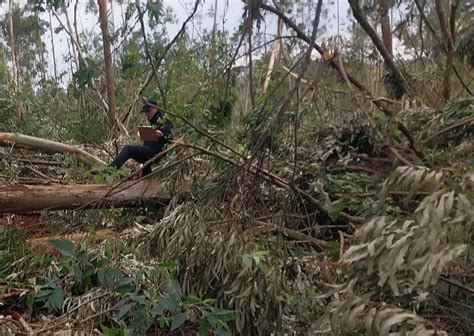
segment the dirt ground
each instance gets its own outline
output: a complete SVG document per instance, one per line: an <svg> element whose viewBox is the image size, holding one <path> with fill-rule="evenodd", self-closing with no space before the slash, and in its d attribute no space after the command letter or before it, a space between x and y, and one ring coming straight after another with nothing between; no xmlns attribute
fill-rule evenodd
<svg viewBox="0 0 474 336"><path fill-rule="evenodd" d="M0 226L11 229L15 228L24 230L27 234L28 238L40 237L45 235L49 233L48 224L43 222L41 218L40 214L29 214L25 215L3 215L0 219Z"/></svg>

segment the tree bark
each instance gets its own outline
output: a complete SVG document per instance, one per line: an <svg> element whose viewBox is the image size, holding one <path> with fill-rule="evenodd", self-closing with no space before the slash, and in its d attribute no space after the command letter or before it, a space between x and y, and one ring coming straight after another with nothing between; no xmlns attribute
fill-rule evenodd
<svg viewBox="0 0 474 336"><path fill-rule="evenodd" d="M446 62L444 74L443 79L443 97L444 101L448 101L451 96L451 82L450 78L453 72L454 66L454 41L455 27L456 13L458 6L458 1L456 0L451 1L450 4L451 11L449 21L449 29L446 19L444 10L440 0L434 0L435 8L438 18L441 30L443 37L444 48L446 53Z"/></svg>
<svg viewBox="0 0 474 336"><path fill-rule="evenodd" d="M51 36L51 40L52 54L54 70L54 77L56 83L58 79L57 70L57 65L56 60L55 47L53 31L52 23L51 10L51 9L48 10L49 16L50 32Z"/></svg>
<svg viewBox="0 0 474 336"><path fill-rule="evenodd" d="M103 43L104 59L106 78L106 84L108 100L108 111L110 122L114 126L116 123L117 116L116 109L116 103L114 86L112 61L110 45L110 37L108 29L107 4L107 0L98 0L101 31L102 31Z"/></svg>
<svg viewBox="0 0 474 336"><path fill-rule="evenodd" d="M16 91L18 83L18 66L17 62L18 60L17 56L15 39L14 35L13 20L13 0L9 0L8 9L9 7L8 18L8 30L10 37L11 50L12 72L12 86L14 91Z"/></svg>
<svg viewBox="0 0 474 336"><path fill-rule="evenodd" d="M66 152L75 155L78 160L89 166L99 166L105 164L105 162L91 154L84 151L74 146L69 145L49 140L16 133L4 133L0 132L0 146L13 146L46 152L47 153L62 153Z"/></svg>
<svg viewBox="0 0 474 336"><path fill-rule="evenodd" d="M389 9L390 9L389 5L388 0L380 0L379 11L380 9L381 19L381 23L382 37L383 43L385 47L391 56L393 57L392 37L390 17L389 16Z"/></svg>
<svg viewBox="0 0 474 336"><path fill-rule="evenodd" d="M36 33L37 43L39 55L39 65L41 76L41 80L44 82L46 80L45 57L45 48L44 50L41 34L39 30ZM38 25L42 24L41 23L38 12L37 14L36 12L36 17L38 21Z"/></svg>
<svg viewBox="0 0 474 336"><path fill-rule="evenodd" d="M277 37L278 37L273 44L271 53L269 61L268 69L266 74L265 81L263 87L263 92L265 92L267 88L270 81L274 66L274 65L279 53L281 44L281 35L283 27L283 22L280 17L279 19L278 17L277 28Z"/></svg>
<svg viewBox="0 0 474 336"><path fill-rule="evenodd" d="M164 185L154 180L146 180L139 182L132 181L124 183L115 191L110 192L114 186L108 185L63 185L49 186L27 185L8 185L0 187L0 213L22 213L35 211L54 210L114 206L118 207L129 206L135 201L142 200L155 201L164 203L168 203L171 197L170 193L166 190Z"/></svg>
<svg viewBox="0 0 474 336"><path fill-rule="evenodd" d="M213 25L212 36L214 42L215 40L215 36L217 29L217 16L218 4L218 0L215 0L214 5L213 21Z"/></svg>

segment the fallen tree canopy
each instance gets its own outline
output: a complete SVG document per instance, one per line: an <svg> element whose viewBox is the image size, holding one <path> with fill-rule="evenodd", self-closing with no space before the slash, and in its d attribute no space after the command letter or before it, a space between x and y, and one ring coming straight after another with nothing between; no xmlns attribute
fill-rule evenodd
<svg viewBox="0 0 474 336"><path fill-rule="evenodd" d="M77 147L49 140L16 133L6 133L0 132L0 146L17 147L40 151L47 153L69 153L75 156L78 160L87 165L93 167L104 165L105 162L93 155Z"/></svg>
<svg viewBox="0 0 474 336"><path fill-rule="evenodd" d="M0 187L0 213L21 213L35 211L73 209L83 207L83 208L113 206L126 206L137 200L162 202L167 204L172 196L163 184L153 180L146 180L138 182L134 181L123 183L117 189L110 185L56 185L50 186L28 185L8 185Z"/></svg>

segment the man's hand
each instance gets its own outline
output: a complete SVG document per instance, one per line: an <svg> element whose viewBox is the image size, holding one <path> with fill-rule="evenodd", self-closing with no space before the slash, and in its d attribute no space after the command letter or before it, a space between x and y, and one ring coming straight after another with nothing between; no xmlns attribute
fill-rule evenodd
<svg viewBox="0 0 474 336"><path fill-rule="evenodd" d="M163 134L160 130L156 130L156 135L157 133L158 137L162 137L163 135Z"/></svg>

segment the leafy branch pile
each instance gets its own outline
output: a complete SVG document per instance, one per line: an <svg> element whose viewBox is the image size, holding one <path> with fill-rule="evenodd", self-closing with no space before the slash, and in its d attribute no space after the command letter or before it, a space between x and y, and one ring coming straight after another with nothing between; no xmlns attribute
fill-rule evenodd
<svg viewBox="0 0 474 336"><path fill-rule="evenodd" d="M123 144L139 142L134 126L142 120L138 112L144 97L156 100L175 125L175 140L157 161L149 178L168 193L165 204L150 204L141 199L123 208L107 209L101 199L72 210L44 211L39 214L4 215L0 223L0 334L71 333L100 333L111 336L158 334L351 334L392 335L468 334L474 330L474 269L472 250L474 214L472 59L473 5L468 1L349 1L348 36L329 36L331 4L302 0L279 1L243 0L242 17L234 32L219 23L216 4L213 29L203 29L202 1L195 0L174 36L169 35L174 12L161 1L99 1L101 11L94 2L38 0L23 6L9 1L0 17L0 132L0 187L3 193L34 184L50 187L103 184L112 191L138 184L138 167L132 164L119 171L104 166L93 172L76 155L35 153L12 140L11 134L22 133L78 146L96 156L94 162L110 162ZM47 74L45 29L49 27L53 49L59 33L68 41L67 70ZM100 22L101 32L80 28L76 20L81 13ZM110 2L121 15L122 24L112 25L106 7ZM404 58L398 57L394 42L403 46ZM277 26L269 41L267 28L275 21Z"/></svg>

